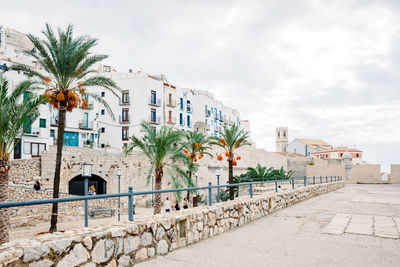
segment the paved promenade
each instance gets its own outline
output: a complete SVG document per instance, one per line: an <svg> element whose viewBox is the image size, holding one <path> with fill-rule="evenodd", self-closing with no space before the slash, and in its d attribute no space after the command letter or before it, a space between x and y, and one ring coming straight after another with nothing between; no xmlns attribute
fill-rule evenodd
<svg viewBox="0 0 400 267"><path fill-rule="evenodd" d="M236 229L202 241L197 244L186 247L137 265L141 267L154 266L303 266L400 266L400 185L346 185L345 188L308 200Z"/></svg>

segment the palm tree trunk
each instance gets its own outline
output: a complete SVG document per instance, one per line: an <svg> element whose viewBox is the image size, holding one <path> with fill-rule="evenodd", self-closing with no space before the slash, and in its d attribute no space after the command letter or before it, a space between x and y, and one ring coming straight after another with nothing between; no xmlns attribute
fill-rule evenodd
<svg viewBox="0 0 400 267"><path fill-rule="evenodd" d="M60 175L61 169L62 152L64 135L65 127L65 121L66 115L65 104L60 104L58 128L57 143L56 165L53 184L53 198L59 198ZM58 207L58 203L53 203L52 206L51 225L49 231L53 232L57 231Z"/></svg>
<svg viewBox="0 0 400 267"><path fill-rule="evenodd" d="M9 218L8 209L0 209L0 244L4 243L9 241L9 232L8 234ZM8 198L8 184L9 170L4 170L6 171L0 171L0 202L6 202ZM8 168L8 165L1 164L1 168L6 167Z"/></svg>
<svg viewBox="0 0 400 267"><path fill-rule="evenodd" d="M233 165L231 157L229 160L229 169L228 173L229 177L229 184L233 184L234 183L233 178ZM235 188L234 187L230 187L229 189L230 195L230 200L234 200L234 192Z"/></svg>
<svg viewBox="0 0 400 267"><path fill-rule="evenodd" d="M161 190L161 186L162 182L163 170L161 169L157 169L156 167L155 172L155 190ZM160 214L161 212L161 193L156 193L155 195L154 210L154 214Z"/></svg>
<svg viewBox="0 0 400 267"><path fill-rule="evenodd" d="M186 198L188 202L189 200L190 202L190 192L188 189L187 194ZM192 179L192 173L193 172L189 171L189 176L191 182Z"/></svg>

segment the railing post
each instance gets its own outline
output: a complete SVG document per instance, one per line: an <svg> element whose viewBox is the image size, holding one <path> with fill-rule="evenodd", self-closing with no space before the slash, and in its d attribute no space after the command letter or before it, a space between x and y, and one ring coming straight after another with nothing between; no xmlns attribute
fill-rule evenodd
<svg viewBox="0 0 400 267"><path fill-rule="evenodd" d="M134 201L133 203L134 198L133 200L133 195L132 186L129 186L128 191L129 194L128 199L128 207L129 221L133 221L133 209Z"/></svg>
<svg viewBox="0 0 400 267"><path fill-rule="evenodd" d="M292 189L294 189L294 177L292 177Z"/></svg>
<svg viewBox="0 0 400 267"><path fill-rule="evenodd" d="M118 197L118 221L120 221L120 206L121 202L120 201L120 197ZM120 176L122 175L118 175L118 193L120 193Z"/></svg>
<svg viewBox="0 0 400 267"><path fill-rule="evenodd" d="M315 186L315 176L313 176L313 183Z"/></svg>
<svg viewBox="0 0 400 267"><path fill-rule="evenodd" d="M84 202L85 208L85 227L88 227L88 201L86 198ZM88 177L85 177L84 184L84 191L85 189L84 195L87 196L88 194Z"/></svg>
<svg viewBox="0 0 400 267"><path fill-rule="evenodd" d="M278 192L278 188L277 181L275 178L275 192Z"/></svg>
<svg viewBox="0 0 400 267"><path fill-rule="evenodd" d="M219 204L220 200L220 187L218 187L217 192L218 192L217 195L217 201ZM217 185L219 186L220 185L219 181L220 179L220 175L217 175Z"/></svg>
<svg viewBox="0 0 400 267"><path fill-rule="evenodd" d="M249 190L249 194L252 199L253 197L253 182L252 184L253 180L251 179L250 178Z"/></svg>
<svg viewBox="0 0 400 267"><path fill-rule="evenodd" d="M326 183L328 183L328 176L326 176Z"/></svg>
<svg viewBox="0 0 400 267"><path fill-rule="evenodd" d="M320 176L320 184L322 184L322 176Z"/></svg>
<svg viewBox="0 0 400 267"><path fill-rule="evenodd" d="M334 176L334 180L336 183L336 176Z"/></svg>
<svg viewBox="0 0 400 267"><path fill-rule="evenodd" d="M208 184L209 185L208 187L209 201L209 206L212 206L212 185L210 181Z"/></svg>
<svg viewBox="0 0 400 267"><path fill-rule="evenodd" d="M306 188L306 181L307 177L305 175L304 177L304 185Z"/></svg>
<svg viewBox="0 0 400 267"><path fill-rule="evenodd" d="M330 182L332 182L332 176L330 176Z"/></svg>

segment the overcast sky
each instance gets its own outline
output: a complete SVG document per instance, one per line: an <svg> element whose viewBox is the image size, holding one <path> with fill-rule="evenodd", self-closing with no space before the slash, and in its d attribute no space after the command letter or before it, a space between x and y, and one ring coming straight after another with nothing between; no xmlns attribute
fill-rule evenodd
<svg viewBox="0 0 400 267"><path fill-rule="evenodd" d="M400 163L400 0L349 0L235 1L21 1L2 1L0 5L0 24L25 32L39 35L46 21L52 25L65 27L68 23L72 23L77 34L87 33L100 40L96 51L111 56L107 61L119 71L142 70L153 74L163 73L171 83L184 87L210 90L226 104L237 108L243 118L251 122L251 134L258 147L275 151L274 134L276 126L289 126L289 140L297 137L322 139L333 145L354 145L364 151L364 159L372 163L382 163L386 172L390 163Z"/></svg>

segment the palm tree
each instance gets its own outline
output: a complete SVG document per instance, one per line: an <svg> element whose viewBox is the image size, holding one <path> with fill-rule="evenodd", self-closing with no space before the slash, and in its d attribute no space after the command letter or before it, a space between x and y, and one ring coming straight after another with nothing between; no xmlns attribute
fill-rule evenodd
<svg viewBox="0 0 400 267"><path fill-rule="evenodd" d="M198 165L197 161L202 159L206 155L212 156L207 150L211 149L210 144L210 137L206 137L205 135L200 132L196 131L190 131L186 133L184 143L184 152L187 157L185 159L185 164L187 168L187 172L182 173L181 175L183 178L187 187L194 187L195 185L192 180L192 176L198 169ZM185 197L189 200L190 195L190 191L187 191L187 196Z"/></svg>
<svg viewBox="0 0 400 267"><path fill-rule="evenodd" d="M244 131L240 129L238 125L234 124L230 127L224 124L223 130L220 134L223 138L213 137L212 138L213 141L210 143L221 147L224 151L224 153L227 158L229 170L228 170L229 180L229 184L234 184L233 177L233 166L237 166L237 160L241 160L241 156L236 155L236 151L241 147L246 145L250 145L248 141L248 137L249 133ZM230 186L230 200L233 200L235 195L234 188ZM220 162L223 158L222 154L219 154L217 158Z"/></svg>
<svg viewBox="0 0 400 267"><path fill-rule="evenodd" d="M58 29L58 35L55 34L49 24L46 24L46 28L43 32L45 39L40 39L32 35L28 35L29 40L33 43L35 49L25 52L29 55L36 59L39 65L43 67L43 72L38 71L25 65L17 64L11 67L15 70L21 70L28 73L45 91L44 95L49 103L59 111L59 115L57 139L57 150L53 189L53 198L59 198L60 173L65 126L66 111L71 112L80 105L82 109L88 107L87 98L89 96L104 105L114 120L114 116L108 104L98 94L85 90L91 87L101 87L110 91L118 97L117 92L118 88L114 81L108 78L95 75L95 70L92 69L93 65L108 57L104 55L91 54L91 49L97 44L97 40L84 35L85 36L73 37L73 25L68 25L65 31ZM57 221L58 203L53 203L51 221L50 232L57 231Z"/></svg>
<svg viewBox="0 0 400 267"><path fill-rule="evenodd" d="M183 132L175 130L170 127L163 125L157 132L148 122L141 122L141 129L142 137L138 137L134 135L130 138L130 142L125 150L126 155L136 148L143 152L150 162L150 168L147 177L147 184L150 181L152 173L154 172L155 182L155 190L161 190L162 180L165 168L170 165L174 171L181 172L176 163L179 161L183 161L185 157L184 153L182 152L183 148L178 145L182 138ZM159 214L161 211L161 193L155 194L154 214Z"/></svg>
<svg viewBox="0 0 400 267"><path fill-rule="evenodd" d="M21 82L10 94L8 87L8 82L0 73L0 202L3 202L7 200L8 193L9 163L9 157L15 146L19 143L22 136L30 127L32 123L36 120L39 115L38 110L38 105L42 102L42 98L38 97L32 93L28 93L32 87L32 82L28 81ZM8 224L9 218L7 209L0 209L0 244L8 241ZM21 97L25 94L23 103L21 103Z"/></svg>
<svg viewBox="0 0 400 267"><path fill-rule="evenodd" d="M262 166L259 164L257 164L256 168L248 167L247 169L246 178L268 178L270 174L273 169L273 167L267 168L266 166Z"/></svg>

